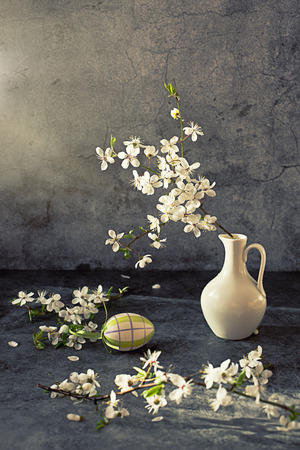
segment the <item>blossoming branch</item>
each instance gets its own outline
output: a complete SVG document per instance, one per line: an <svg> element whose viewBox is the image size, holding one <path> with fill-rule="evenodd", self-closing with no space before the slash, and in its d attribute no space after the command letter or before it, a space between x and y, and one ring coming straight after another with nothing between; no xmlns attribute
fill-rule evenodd
<svg viewBox="0 0 300 450"><path fill-rule="evenodd" d="M145 408L156 417L151 420L155 422L162 420L164 416L155 416L171 401L179 405L183 399L192 395L195 386L199 386L216 390L216 396L209 400L211 408L216 412L222 407L228 407L234 403L234 396L254 400L260 410L266 414L268 418L279 418L278 430L287 431L300 429L299 413L294 406L287 406L278 402L278 394L273 394L266 399L261 397L265 392L265 386L272 375L272 371L263 364L262 347L258 347L239 360L239 364L226 360L216 367L209 363L194 374L184 377L178 374L164 371L159 361L161 351L148 351L140 359L143 363L142 367L134 367L136 374L132 375L123 373L116 376L114 380L119 392L112 390L110 394L101 395L99 377L93 369L88 369L87 373L72 372L69 377L62 382L58 382L49 387L38 383L38 387L45 389L51 398L60 397L69 397L76 404L84 400L92 401L96 406L96 413L100 415L96 430L102 428L115 418L128 416L130 413L121 400L127 394L131 393L138 397L138 391L142 391L140 395L145 402ZM83 421L84 417L70 412L67 416L68 420ZM101 402L103 408L98 407ZM166 393L170 387L171 391Z"/></svg>
<svg viewBox="0 0 300 450"><path fill-rule="evenodd" d="M152 254L141 255L133 245L142 237L147 236L151 240L150 246L157 250L165 247L166 238L161 236L167 223L172 222L181 222L185 225L183 230L186 234L192 232L197 239L205 231L215 231L217 226L233 238L232 234L228 231L217 221L217 217L209 214L204 207L204 203L207 197L213 198L216 194L214 189L216 182L211 183L204 175L196 175L195 171L200 168L200 162L190 163L184 156L184 141L189 138L195 143L199 137L204 135L201 126L191 120L185 127L180 108L180 98L176 89L172 84L164 84L170 96L175 99L177 107L171 110L171 116L180 123L180 137L175 135L169 139L164 138L160 140L160 149L153 145L144 144L140 137L132 137L124 141L125 151L116 152L115 148L116 138L111 136L110 146L104 151L101 147L96 148L97 156L101 163L101 170L104 171L117 160L121 160L121 167L126 170L131 166L133 167L131 185L146 196L153 195L160 189L165 190L164 194L159 196L157 205L158 215L147 214L147 218L149 223L147 227L139 226L141 233L136 235L132 230L128 233L123 232L119 233L111 229L108 231L109 237L106 241L105 245L111 245L114 252L123 252L125 258L130 258L133 251L139 259L134 266L142 268L152 262ZM144 168L144 173L138 173L137 168ZM144 164L139 160L142 156L145 160Z"/></svg>

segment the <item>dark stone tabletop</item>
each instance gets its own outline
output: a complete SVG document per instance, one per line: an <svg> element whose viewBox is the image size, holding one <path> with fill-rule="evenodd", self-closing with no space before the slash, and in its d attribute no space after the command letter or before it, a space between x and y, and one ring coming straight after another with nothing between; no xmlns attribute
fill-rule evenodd
<svg viewBox="0 0 300 450"><path fill-rule="evenodd" d="M227 358L235 362L259 345L263 347L263 354L273 365L273 374L267 386L269 393L277 392L281 402L300 407L299 383L299 333L300 329L299 278L298 273L266 273L264 283L267 294L268 307L258 334L241 341L228 341L220 339L211 332L202 315L199 300L202 289L216 273L210 272L139 272L95 271L4 271L0 272L1 290L0 312L1 348L1 448L15 450L65 449L69 450L102 448L113 449L242 449L271 449L300 448L300 431L281 432L277 430L278 419L268 419L254 402L236 397L233 405L214 412L207 401L216 393L199 386L194 387L192 395L177 405L171 401L158 413L165 418L159 422L152 422L152 417L145 408L145 400L128 395L122 400L130 413L129 417L115 419L100 431L94 431L97 420L92 402L85 402L75 405L68 399L51 399L37 384L51 385L56 381L64 381L72 371L85 372L90 368L100 375L101 393L109 394L112 389L118 390L114 384L115 375L123 373L134 374L133 366L140 366L140 358L147 349L162 351L159 360L166 370L172 364L172 371L184 376L194 373L209 361L216 367ZM82 350L78 351L65 347L56 350L50 345L43 350L36 350L31 337L41 325L56 325L56 316L36 317L29 323L27 310L12 305L11 301L20 290L37 292L39 288L60 294L65 303L71 300L73 290L87 286L95 289L100 283L106 291L113 285L115 291L129 285L128 295L107 303L108 316L123 312L134 312L147 317L155 326L155 335L146 347L130 352L107 352L100 341L85 344ZM67 421L67 413L82 414L86 419L80 423ZM105 313L101 311L93 319L101 325ZM74 363L66 358L76 354L80 359ZM20 344L14 348L8 345L9 340ZM152 289L153 284L161 284L161 289Z"/></svg>

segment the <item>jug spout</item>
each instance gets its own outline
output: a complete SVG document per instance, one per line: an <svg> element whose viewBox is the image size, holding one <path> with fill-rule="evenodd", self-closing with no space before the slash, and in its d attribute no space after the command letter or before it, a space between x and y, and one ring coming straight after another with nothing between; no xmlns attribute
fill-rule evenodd
<svg viewBox="0 0 300 450"><path fill-rule="evenodd" d="M247 236L240 234L233 234L233 238L226 234L222 234L218 236L222 242L224 246L225 250L225 254L224 263L222 269L222 273L245 273L246 269L246 266L244 258L244 252L246 247L247 241Z"/></svg>

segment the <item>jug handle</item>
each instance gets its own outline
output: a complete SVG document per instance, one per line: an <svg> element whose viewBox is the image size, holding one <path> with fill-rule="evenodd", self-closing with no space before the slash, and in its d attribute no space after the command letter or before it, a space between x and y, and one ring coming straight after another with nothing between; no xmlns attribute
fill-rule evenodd
<svg viewBox="0 0 300 450"><path fill-rule="evenodd" d="M245 264L247 261L247 257L249 250L253 249L257 249L260 253L261 257L261 261L258 278L257 285L257 286L259 290L263 296L266 296L266 294L263 287L263 278L266 262L266 254L265 250L263 246L257 243L253 243L248 246L244 251L244 258Z"/></svg>

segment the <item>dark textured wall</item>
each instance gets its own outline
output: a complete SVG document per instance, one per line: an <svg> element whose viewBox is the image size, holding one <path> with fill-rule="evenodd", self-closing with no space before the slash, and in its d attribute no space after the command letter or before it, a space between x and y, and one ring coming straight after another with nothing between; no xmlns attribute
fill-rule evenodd
<svg viewBox="0 0 300 450"><path fill-rule="evenodd" d="M148 143L158 146L163 137L168 139L179 131L169 113L172 104L162 84L175 78L182 101L183 118L200 123L206 134L193 146L189 144L187 158L201 162L201 173L216 183L217 197L206 202L207 209L232 231L247 234L249 243L258 242L266 246L268 270L295 270L297 266L297 197L299 182L298 152L299 128L299 0L294 0L52 0L0 0L0 136L1 140L0 209L0 268L40 269L49 268L73 269L82 266L124 269L133 265L104 245L108 228L126 232L138 225L147 225L146 215L156 213L154 200L131 189L128 182L132 174L115 166L102 173L95 156L95 146L107 147L111 133L118 138L118 151L123 150L122 141L132 135L139 135ZM156 259L151 269L218 269L222 263L223 249L215 233L207 233L198 239L182 232L183 224L173 224L167 229L168 247L158 252L145 247ZM251 255L249 266L258 265L258 255Z"/></svg>

